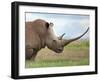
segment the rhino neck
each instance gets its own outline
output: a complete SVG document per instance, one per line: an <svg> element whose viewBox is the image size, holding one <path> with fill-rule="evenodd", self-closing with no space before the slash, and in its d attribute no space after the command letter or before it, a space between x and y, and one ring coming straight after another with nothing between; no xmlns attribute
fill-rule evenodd
<svg viewBox="0 0 100 81"><path fill-rule="evenodd" d="M46 44L45 40L45 36L43 36L39 35L40 41L40 45L39 49L44 48L45 48Z"/></svg>

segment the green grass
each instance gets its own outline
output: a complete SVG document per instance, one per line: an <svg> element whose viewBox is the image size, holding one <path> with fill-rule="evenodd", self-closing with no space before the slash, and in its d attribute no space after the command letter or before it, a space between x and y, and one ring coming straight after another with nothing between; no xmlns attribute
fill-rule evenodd
<svg viewBox="0 0 100 81"><path fill-rule="evenodd" d="M90 48L89 47L89 41L80 41L82 42L78 42L74 44L75 43L71 44L67 45L69 46L65 46L66 49L73 50L79 50L84 49L82 50Z"/></svg>
<svg viewBox="0 0 100 81"><path fill-rule="evenodd" d="M76 66L89 65L89 42L87 41L80 41L78 42L72 42L74 43L67 45L69 46L65 46L64 51L63 53L59 54L55 54L55 52L50 51L52 50L47 49L47 48L42 51L39 52L37 58L36 56L36 60L35 61L31 60L26 60L25 67L28 68L35 68L39 67L37 68L42 67L54 67L69 66Z"/></svg>
<svg viewBox="0 0 100 81"><path fill-rule="evenodd" d="M88 65L89 64L88 59L78 60L74 60L64 59L61 59L57 60L51 60L53 61L49 60L45 60L39 61L36 62L27 60L26 63L26 65L27 63L26 68L34 68L39 67L37 68L42 67L56 67L60 66L58 67L65 66L75 66L84 65Z"/></svg>

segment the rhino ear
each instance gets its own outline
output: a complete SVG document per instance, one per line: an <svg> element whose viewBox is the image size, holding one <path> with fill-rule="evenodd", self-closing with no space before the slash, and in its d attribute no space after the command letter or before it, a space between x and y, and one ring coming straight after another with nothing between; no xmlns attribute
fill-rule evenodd
<svg viewBox="0 0 100 81"><path fill-rule="evenodd" d="M49 25L50 27L54 27L52 26L54 25L51 21Z"/></svg>
<svg viewBox="0 0 100 81"><path fill-rule="evenodd" d="M45 25L48 30L49 27L53 27L54 24L50 22L49 24L47 21Z"/></svg>
<svg viewBox="0 0 100 81"><path fill-rule="evenodd" d="M47 21L45 25L48 30L49 27L49 23Z"/></svg>

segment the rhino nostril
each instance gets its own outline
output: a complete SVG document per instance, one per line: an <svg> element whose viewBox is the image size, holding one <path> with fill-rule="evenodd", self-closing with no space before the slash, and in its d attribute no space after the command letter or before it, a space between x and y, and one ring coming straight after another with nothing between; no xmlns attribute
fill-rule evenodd
<svg viewBox="0 0 100 81"><path fill-rule="evenodd" d="M59 51L62 51L62 48L58 48Z"/></svg>

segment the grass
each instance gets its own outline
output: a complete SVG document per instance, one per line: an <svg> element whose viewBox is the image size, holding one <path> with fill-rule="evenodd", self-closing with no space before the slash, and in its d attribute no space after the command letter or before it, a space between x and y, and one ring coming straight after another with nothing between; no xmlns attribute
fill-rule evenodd
<svg viewBox="0 0 100 81"><path fill-rule="evenodd" d="M65 66L74 66L78 65L76 66L83 65L88 65L89 64L88 59L85 59L81 61L82 60L74 60L64 59L61 59L57 60L51 60L53 61L49 60L44 60L35 62L33 61L28 61L27 59L26 64L27 64L26 68L32 68L36 67L34 68L39 67L37 68L42 67L56 67L60 66L58 67Z"/></svg>
<svg viewBox="0 0 100 81"><path fill-rule="evenodd" d="M89 41L80 41L82 42L78 41L80 42L75 42L71 44L70 44L64 48L67 48L65 49L75 50L88 49L89 45Z"/></svg>
<svg viewBox="0 0 100 81"><path fill-rule="evenodd" d="M64 48L64 51L62 53L58 54L52 51L47 48L43 49L40 51L39 52L35 60L36 61L30 60L26 60L25 67L28 68L47 67L54 67L69 66L78 66L85 65L89 65L89 42L87 41L77 41L79 42L74 42L71 44L70 44Z"/></svg>

